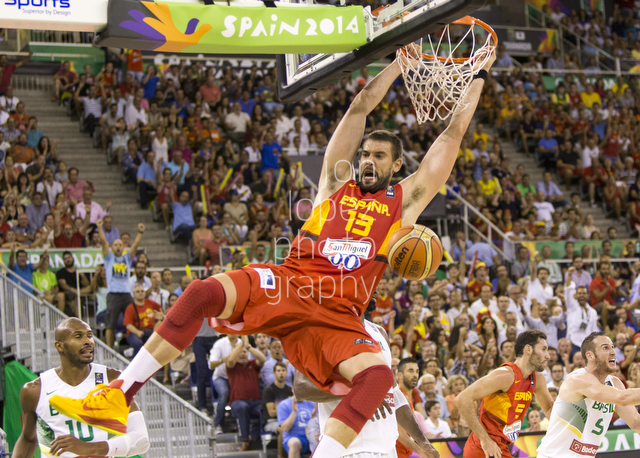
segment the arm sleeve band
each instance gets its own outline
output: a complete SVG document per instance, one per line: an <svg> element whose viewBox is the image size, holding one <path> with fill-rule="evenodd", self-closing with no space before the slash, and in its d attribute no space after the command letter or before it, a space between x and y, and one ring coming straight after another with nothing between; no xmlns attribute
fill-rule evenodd
<svg viewBox="0 0 640 458"><path fill-rule="evenodd" d="M394 401L394 407L396 411L400 408L406 405L409 405L407 400L405 396L402 392L398 385L397 385L393 387Z"/></svg>
<svg viewBox="0 0 640 458"><path fill-rule="evenodd" d="M127 425L127 434L115 437L107 440L108 448L107 457L127 457L142 454L148 451L150 445L148 433L142 412L138 411L129 413Z"/></svg>

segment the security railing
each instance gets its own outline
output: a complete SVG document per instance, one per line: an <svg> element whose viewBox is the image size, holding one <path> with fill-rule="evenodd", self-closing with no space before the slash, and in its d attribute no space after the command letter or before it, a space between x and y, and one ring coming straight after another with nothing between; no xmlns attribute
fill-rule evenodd
<svg viewBox="0 0 640 458"><path fill-rule="evenodd" d="M186 402L154 380L150 380L140 392L136 399L144 415L149 434L151 446L146 456L150 458L172 458L213 457L215 438L210 420ZM3 346L11 348L15 357L37 374L60 364L59 356L54 346L54 334L56 326L66 316L49 304L39 299L4 274L0 272L0 334L3 340ZM95 361L122 371L129 362L96 338L95 345Z"/></svg>

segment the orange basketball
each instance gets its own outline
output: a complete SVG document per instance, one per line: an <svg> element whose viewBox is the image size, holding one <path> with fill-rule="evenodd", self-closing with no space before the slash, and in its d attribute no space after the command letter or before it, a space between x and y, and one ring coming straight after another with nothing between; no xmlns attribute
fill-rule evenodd
<svg viewBox="0 0 640 458"><path fill-rule="evenodd" d="M430 229L421 225L415 224L410 226L404 226L397 230L389 239L387 253L388 262L393 270L407 280L421 280L434 274L442 261L444 250L439 237Z"/></svg>

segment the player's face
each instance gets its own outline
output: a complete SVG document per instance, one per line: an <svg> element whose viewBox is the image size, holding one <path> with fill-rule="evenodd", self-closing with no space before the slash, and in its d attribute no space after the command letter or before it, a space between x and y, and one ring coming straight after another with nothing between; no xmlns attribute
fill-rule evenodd
<svg viewBox="0 0 640 458"><path fill-rule="evenodd" d="M402 374L402 378L404 386L409 389L414 389L417 385L419 378L419 366L415 363L408 363L404 368Z"/></svg>
<svg viewBox="0 0 640 458"><path fill-rule="evenodd" d="M367 193L374 193L384 189L389 186L391 178L395 170L394 169L398 162L401 164L401 160L393 161L392 146L389 142L381 141L368 140L364 142L360 159L359 176L359 185L362 192Z"/></svg>
<svg viewBox="0 0 640 458"><path fill-rule="evenodd" d="M66 338L62 343L61 356L68 360L74 366L83 366L92 363L94 358L94 348L95 344L91 328L84 323L80 322L75 322L69 325L71 329Z"/></svg>
<svg viewBox="0 0 640 458"><path fill-rule="evenodd" d="M548 361L549 357L548 346L546 340L540 339L537 343L533 348L533 352L530 358L530 365L533 366L535 372L540 372L544 371Z"/></svg>

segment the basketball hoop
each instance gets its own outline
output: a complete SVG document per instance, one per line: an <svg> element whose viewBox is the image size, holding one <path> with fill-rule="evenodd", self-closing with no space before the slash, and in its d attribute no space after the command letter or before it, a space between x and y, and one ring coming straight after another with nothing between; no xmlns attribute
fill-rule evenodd
<svg viewBox="0 0 640 458"><path fill-rule="evenodd" d="M443 28L437 41L428 36L430 50L422 55L422 59L410 59L405 48L398 50L397 56L407 88L416 112L416 118L420 124L438 118L444 120L457 111L466 108L465 98L473 77L486 63L497 45L497 36L494 30L484 22L470 16L466 16L447 25ZM465 33L460 33L461 38L452 37L451 26L469 26ZM483 28L487 35L483 42L476 38L475 26ZM468 45L468 57L456 57ZM423 50L427 45L421 40L420 44ZM461 28L455 27L456 32Z"/></svg>

